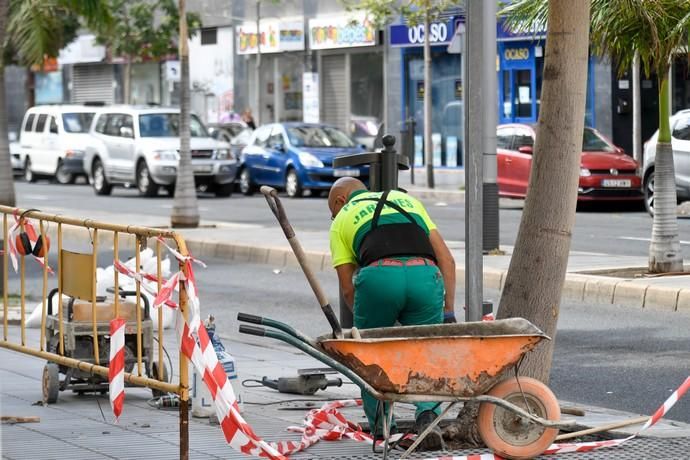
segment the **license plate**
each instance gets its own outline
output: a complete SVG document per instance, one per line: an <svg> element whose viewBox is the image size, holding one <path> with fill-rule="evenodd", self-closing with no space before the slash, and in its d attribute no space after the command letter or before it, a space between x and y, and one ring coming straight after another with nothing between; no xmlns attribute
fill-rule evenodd
<svg viewBox="0 0 690 460"><path fill-rule="evenodd" d="M360 175L360 171L357 169L334 169L333 173L335 177L356 177Z"/></svg>
<svg viewBox="0 0 690 460"><path fill-rule="evenodd" d="M631 180L627 179L604 179L601 183L603 187L630 187L631 185Z"/></svg>
<svg viewBox="0 0 690 460"><path fill-rule="evenodd" d="M208 173L212 172L213 166L211 165L196 165L198 166L194 166L194 172L197 173Z"/></svg>

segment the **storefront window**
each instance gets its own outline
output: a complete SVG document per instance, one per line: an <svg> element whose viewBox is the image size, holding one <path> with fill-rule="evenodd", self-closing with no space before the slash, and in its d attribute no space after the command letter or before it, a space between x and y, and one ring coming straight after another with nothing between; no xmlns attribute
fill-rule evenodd
<svg viewBox="0 0 690 460"><path fill-rule="evenodd" d="M351 107L349 133L358 144L362 144L371 150L374 146L374 141L378 133L378 128L383 118L383 79L382 52L351 53L350 58L350 91L351 95L350 106Z"/></svg>
<svg viewBox="0 0 690 460"><path fill-rule="evenodd" d="M448 54L441 48L432 50L432 83L431 87L432 109L432 144L434 165L454 167L462 165L462 146L464 118L463 87L461 76L461 59L459 54ZM425 156L423 152L424 115L423 56L421 50L408 51L405 57L406 89L407 99L406 110L407 116L415 119L415 163L423 164Z"/></svg>
<svg viewBox="0 0 690 460"><path fill-rule="evenodd" d="M304 53L283 53L279 62L278 100L278 121L301 121L303 118L302 105L302 75L304 72Z"/></svg>
<svg viewBox="0 0 690 460"><path fill-rule="evenodd" d="M518 70L515 72L513 96L515 103L517 117L524 118L532 118L532 102L531 79L531 70Z"/></svg>

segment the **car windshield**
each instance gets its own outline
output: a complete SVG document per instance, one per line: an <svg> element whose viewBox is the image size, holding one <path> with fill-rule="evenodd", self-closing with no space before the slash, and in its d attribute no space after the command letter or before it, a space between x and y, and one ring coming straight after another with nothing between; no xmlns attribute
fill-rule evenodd
<svg viewBox="0 0 690 460"><path fill-rule="evenodd" d="M585 128L583 134L583 145L582 152L615 152L616 148L594 130L590 128Z"/></svg>
<svg viewBox="0 0 690 460"><path fill-rule="evenodd" d="M341 148L354 147L355 143L343 132L335 128L324 126L294 126L287 129L288 136L291 144L296 147L310 147L333 148Z"/></svg>
<svg viewBox="0 0 690 460"><path fill-rule="evenodd" d="M93 112L78 112L76 113L66 113L62 114L63 125L66 132L71 133L88 133L94 114Z"/></svg>
<svg viewBox="0 0 690 460"><path fill-rule="evenodd" d="M179 137L179 114L175 113L154 113L152 114L144 114L139 116L139 129L141 137ZM190 125L191 137L207 137L209 136L204 126L201 122L195 115L191 115L190 120Z"/></svg>

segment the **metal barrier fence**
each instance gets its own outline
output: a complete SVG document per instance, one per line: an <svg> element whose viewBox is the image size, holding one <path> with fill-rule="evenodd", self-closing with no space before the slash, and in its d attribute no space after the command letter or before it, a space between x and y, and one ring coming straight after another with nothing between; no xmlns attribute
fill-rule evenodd
<svg viewBox="0 0 690 460"><path fill-rule="evenodd" d="M4 314L1 347L56 363L71 381L73 376L81 377L73 381L87 383L74 387L73 391L91 391L99 385L108 385L108 371L109 325L112 318L125 317L126 353L125 383L131 386L147 387L161 393L179 394L180 442L180 459L188 459L188 407L189 402L188 369L186 357L180 352L176 383L169 379L164 357L163 308L153 310L142 295L142 278L158 284L155 291L159 293L163 281L161 259L163 241L171 244L184 257L189 256L184 239L173 231L135 226L119 225L44 213L39 211L0 206L2 217L2 289ZM132 291L122 291L119 270L114 268L111 301L97 296L97 273L99 253L110 242L113 264L119 260L121 250L133 249L136 266L132 270L136 288ZM29 262L42 265L42 278L40 340L37 345L28 346L26 335L26 267ZM15 276L19 275L20 335L11 341L8 326L9 278ZM157 261L155 274L141 272L140 251L149 245L149 239L154 243ZM188 298L184 282L180 279L178 307L184 319L188 319ZM85 241L90 242L90 252L64 246L79 247ZM187 276L187 265L178 260L180 271ZM158 329L153 331L152 314L157 314ZM45 364L43 385L50 376L46 374L49 364ZM58 265L54 275L49 265L54 262ZM52 306L55 293L57 297L57 309ZM152 343L157 334L157 351ZM10 262L17 268L11 271ZM56 287L49 292L50 285Z"/></svg>

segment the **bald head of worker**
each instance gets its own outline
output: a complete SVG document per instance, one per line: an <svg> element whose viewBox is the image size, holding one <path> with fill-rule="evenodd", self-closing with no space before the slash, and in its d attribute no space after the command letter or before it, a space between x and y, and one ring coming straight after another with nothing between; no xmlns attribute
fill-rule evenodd
<svg viewBox="0 0 690 460"><path fill-rule="evenodd" d="M344 177L337 180L331 187L328 198L328 205L333 219L348 201L351 194L355 191L362 190L366 190L366 187L362 181L351 177Z"/></svg>

